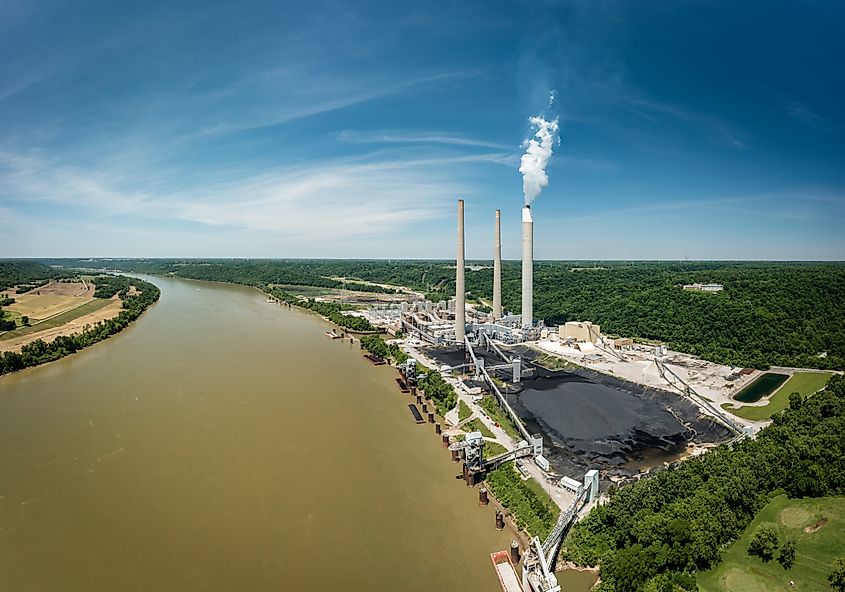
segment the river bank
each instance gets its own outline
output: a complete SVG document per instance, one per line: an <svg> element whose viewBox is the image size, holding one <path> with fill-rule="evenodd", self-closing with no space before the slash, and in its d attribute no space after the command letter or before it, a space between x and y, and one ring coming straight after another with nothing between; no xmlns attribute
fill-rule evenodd
<svg viewBox="0 0 845 592"><path fill-rule="evenodd" d="M150 307L157 302L160 296L159 287L140 279L123 276L108 276L106 280L94 278L95 283L102 282L103 286L98 285L97 290L106 292L110 298L120 302L119 312L114 309L114 314L102 315L103 311L110 307L114 308L114 301L103 306L94 301L100 312L75 318L71 310L69 322L53 326L56 323L45 322L46 330L41 332L34 332L23 342L0 353L0 376L58 360L82 350L119 333L139 318ZM73 325L69 331L67 324Z"/></svg>

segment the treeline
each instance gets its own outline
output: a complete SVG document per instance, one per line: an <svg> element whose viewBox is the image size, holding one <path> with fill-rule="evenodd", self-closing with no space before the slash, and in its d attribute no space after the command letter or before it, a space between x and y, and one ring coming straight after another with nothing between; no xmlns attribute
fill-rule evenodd
<svg viewBox="0 0 845 592"><path fill-rule="evenodd" d="M633 592L681 588L695 591L693 573L719 564L722 551L740 535L761 508L776 495L784 492L791 497L818 497L845 494L845 378L835 375L824 390L806 399L792 396L788 410L774 416L772 424L760 432L755 440L747 439L731 446L725 445L698 458L685 461L652 477L610 492L609 502L593 509L587 517L575 525L565 542L564 556L580 565L601 565L602 592Z"/></svg>
<svg viewBox="0 0 845 592"><path fill-rule="evenodd" d="M127 292L123 297L122 309L116 317L98 322L78 333L67 336L59 336L49 343L39 339L23 346L20 353L14 352L4 352L0 357L0 375L59 359L104 339L120 331L141 315L153 303L158 300L161 291L155 286L145 281L133 278L126 278L127 286L134 286L138 292L130 296Z"/></svg>
<svg viewBox="0 0 845 592"><path fill-rule="evenodd" d="M314 299L302 299L288 293L277 287L266 286L261 289L273 297L283 302L313 311L319 314L340 327L353 331L374 331L375 329L367 319L360 317L347 315L343 313L343 306L339 304L331 302L320 302Z"/></svg>
<svg viewBox="0 0 845 592"><path fill-rule="evenodd" d="M418 370L424 374L424 377L418 381L418 386L422 388L428 398L432 399L439 415L443 416L449 411L455 407L457 403L457 395L453 387L447 382L443 378L437 370L430 369L424 366L418 365Z"/></svg>
<svg viewBox="0 0 845 592"><path fill-rule="evenodd" d="M513 463L509 462L486 474L485 481L488 487L499 502L509 510L519 527L525 530L532 536L537 536L543 541L551 531L558 517L559 509L550 499L541 497L527 482L522 480L514 468Z"/></svg>
<svg viewBox="0 0 845 592"><path fill-rule="evenodd" d="M604 262L600 268L585 268L583 263L561 262L536 262L534 315L544 319L547 325L556 325L571 320L589 320L600 323L604 333L666 342L672 349L687 352L718 363L766 369L770 366L790 366L845 370L845 265L838 263L649 262L621 263ZM520 307L520 271L517 265L508 263L503 266L503 306L517 312ZM467 272L466 289L490 299L492 287L492 270ZM696 283L723 283L725 291L714 293L683 291L681 285Z"/></svg>
<svg viewBox="0 0 845 592"><path fill-rule="evenodd" d="M71 268L93 268L114 267L124 271L162 275L172 275L197 280L226 282L260 287L279 284L320 287L331 289L346 289L363 292L380 293L395 293L395 289L362 283L370 279L343 272L352 271L336 262L313 260L283 260L179 259L129 259L85 260L51 259L48 263ZM347 280L330 279L334 276L352 278Z"/></svg>
<svg viewBox="0 0 845 592"><path fill-rule="evenodd" d="M117 294L123 299L128 293L132 279L125 276L111 275L98 275L92 279L95 286L94 297L98 298L107 299L112 297Z"/></svg>
<svg viewBox="0 0 845 592"><path fill-rule="evenodd" d="M25 260L0 260L0 291L8 289L18 285L28 285L34 287L42 285L51 279L65 275L37 261Z"/></svg>

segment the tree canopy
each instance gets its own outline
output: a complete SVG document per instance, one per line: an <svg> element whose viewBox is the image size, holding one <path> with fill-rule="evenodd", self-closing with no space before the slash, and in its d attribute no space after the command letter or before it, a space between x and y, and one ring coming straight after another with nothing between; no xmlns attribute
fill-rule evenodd
<svg viewBox="0 0 845 592"><path fill-rule="evenodd" d="M587 517L574 526L565 543L565 556L581 565L600 564L604 591L633 592L647 589L651 581L663 574L687 574L710 568L719 562L721 550L736 539L759 511L773 496L784 492L793 497L818 497L845 493L845 378L835 375L825 389L803 401L798 408L789 408L773 417L773 423L759 433L758 437L723 446L700 457L687 460L654 476L610 492L609 503L595 507ZM777 548L777 539L764 535L759 547L769 559Z"/></svg>

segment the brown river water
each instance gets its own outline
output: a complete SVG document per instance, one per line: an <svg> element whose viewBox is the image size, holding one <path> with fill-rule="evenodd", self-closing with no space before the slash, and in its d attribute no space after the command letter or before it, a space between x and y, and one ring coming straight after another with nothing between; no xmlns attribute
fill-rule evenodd
<svg viewBox="0 0 845 592"><path fill-rule="evenodd" d="M371 366L356 346L325 338L326 323L311 314L266 303L262 293L245 287L147 277L162 289L161 300L126 331L72 357L0 379L0 591L268 590L363 591L499 590L488 554L508 546L513 534L494 530L493 506L479 508L476 489L466 488L430 424L414 425L391 368ZM569 592L585 590L584 584L564 588Z"/></svg>

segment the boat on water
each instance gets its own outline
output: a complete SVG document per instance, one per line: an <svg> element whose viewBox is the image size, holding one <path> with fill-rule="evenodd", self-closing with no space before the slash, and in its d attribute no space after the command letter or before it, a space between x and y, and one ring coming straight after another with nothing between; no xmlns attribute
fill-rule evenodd
<svg viewBox="0 0 845 592"><path fill-rule="evenodd" d="M327 331L324 333L328 338L333 339L340 339L342 336L334 331L335 330L329 330L331 331Z"/></svg>
<svg viewBox="0 0 845 592"><path fill-rule="evenodd" d="M523 592L523 589L509 555L508 551L502 550L490 554L490 556L500 582L503 592Z"/></svg>

